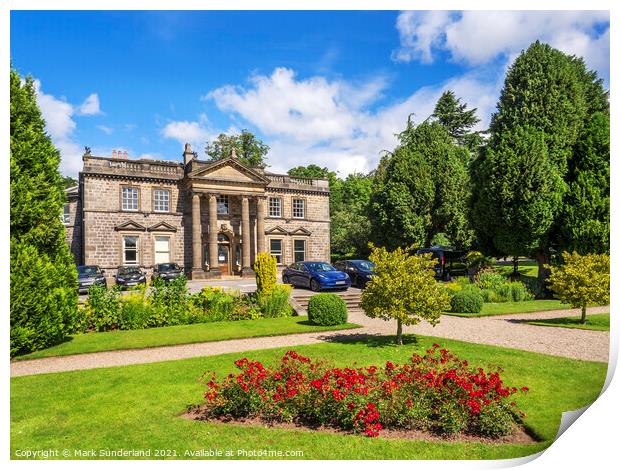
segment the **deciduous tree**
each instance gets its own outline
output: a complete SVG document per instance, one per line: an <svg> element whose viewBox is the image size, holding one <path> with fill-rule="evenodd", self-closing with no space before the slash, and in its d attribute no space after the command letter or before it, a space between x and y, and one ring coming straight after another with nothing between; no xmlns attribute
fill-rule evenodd
<svg viewBox="0 0 620 470"><path fill-rule="evenodd" d="M410 253L411 248L397 248L393 252L381 247L373 247L370 259L375 265L376 276L368 283L362 293L361 306L367 316L387 320L397 320L396 344L402 345L402 325L415 325L421 320L425 320L434 325L438 323L442 312L450 308L450 297L435 279L434 265L438 262L431 258L431 254L415 255Z"/></svg>
<svg viewBox="0 0 620 470"><path fill-rule="evenodd" d="M564 264L557 267L553 267L548 281L551 289L561 301L581 310L581 323L586 324L587 305L600 304L608 304L610 297L610 259L608 254L597 254L581 255L576 252L571 253L566 252L562 253Z"/></svg>
<svg viewBox="0 0 620 470"><path fill-rule="evenodd" d="M231 135L221 134L213 141L207 143L205 151L212 161L215 161L230 157L233 147L240 162L248 166L255 167L267 167L266 156L269 150L269 146L264 143L252 133L245 129L238 135Z"/></svg>

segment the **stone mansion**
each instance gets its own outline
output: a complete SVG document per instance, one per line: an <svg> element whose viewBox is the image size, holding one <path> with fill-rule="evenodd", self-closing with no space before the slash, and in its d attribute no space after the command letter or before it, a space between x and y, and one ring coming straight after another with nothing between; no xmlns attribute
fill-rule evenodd
<svg viewBox="0 0 620 470"><path fill-rule="evenodd" d="M253 275L252 267L256 253L267 251L276 257L279 267L303 260L330 261L330 232L329 189L328 180L290 177L243 165L232 152L230 157L214 162L200 161L187 143L182 163L147 159L130 160L124 152L113 152L112 158L92 156L88 148L83 157L83 170L79 173L79 185L67 190L68 202L65 206L63 216L68 241L77 264L97 265L106 270L106 276L112 275L119 266L136 265L149 272L156 263L177 262L192 279L197 279L235 275Z"/></svg>

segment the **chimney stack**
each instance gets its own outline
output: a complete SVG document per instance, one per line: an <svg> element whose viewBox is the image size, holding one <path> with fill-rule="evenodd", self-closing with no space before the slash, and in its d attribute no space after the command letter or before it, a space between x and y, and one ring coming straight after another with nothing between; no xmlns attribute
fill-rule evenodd
<svg viewBox="0 0 620 470"><path fill-rule="evenodd" d="M186 142L184 149L183 158L184 156L184 164L187 165L196 157L195 153L193 152L190 144Z"/></svg>
<svg viewBox="0 0 620 470"><path fill-rule="evenodd" d="M117 158L117 152L116 150L112 150L112 158L115 159Z"/></svg>
<svg viewBox="0 0 620 470"><path fill-rule="evenodd" d="M123 151L123 158L127 160L128 159L128 155L127 151Z"/></svg>

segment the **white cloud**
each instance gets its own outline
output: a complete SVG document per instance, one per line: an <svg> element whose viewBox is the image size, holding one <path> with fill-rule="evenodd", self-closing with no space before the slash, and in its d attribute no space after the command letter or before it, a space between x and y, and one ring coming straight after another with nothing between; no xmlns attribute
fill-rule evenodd
<svg viewBox="0 0 620 470"><path fill-rule="evenodd" d="M61 155L60 172L64 175L75 176L80 171L82 164L81 158L83 153L83 147L75 141L74 134L77 126L73 116L79 113L79 109L87 103L90 103L88 107L92 111L92 95L87 98L83 104L77 107L66 101L57 98L52 95L42 92L40 80L35 80L34 84L39 107L46 124L46 130L49 134L53 143L59 150ZM97 110L99 106L97 97Z"/></svg>
<svg viewBox="0 0 620 470"><path fill-rule="evenodd" d="M177 140L180 144L190 143L194 148L198 148L203 145L208 140L212 137L212 133L205 127L201 123L193 121L171 121L161 131L162 135L167 138Z"/></svg>
<svg viewBox="0 0 620 470"><path fill-rule="evenodd" d="M77 114L82 115L94 115L101 114L100 105L98 94L93 93L87 97L84 101L77 109Z"/></svg>
<svg viewBox="0 0 620 470"><path fill-rule="evenodd" d="M251 76L249 88L229 85L211 91L204 99L213 100L222 111L230 113L233 119L240 118L261 132L270 146L269 161L274 171L285 171L294 166L313 163L339 171L343 176L356 171L366 172L376 167L382 150L392 150L398 141L394 135L403 130L410 114L414 113L414 122L421 122L431 114L437 100L443 91L450 88L471 107L478 107L482 127L487 125L499 93L500 77L489 81L472 74L454 78L436 86L422 88L409 96L382 107L374 107L385 87L385 81L380 79L354 84L341 80L329 80L323 77L297 79L291 69L277 68L270 76Z"/></svg>
<svg viewBox="0 0 620 470"><path fill-rule="evenodd" d="M604 76L608 76L609 60L609 12L603 11L465 11L461 13L435 12L419 12L405 11L399 15L396 26L400 35L401 47L393 53L393 59L403 61L420 60L424 62L432 62L435 52L441 50L449 52L453 60L473 65L484 64L500 56L509 57L528 47L529 44L538 39L571 54L583 56L590 67L594 67ZM603 31L599 30L602 25L606 25Z"/></svg>
<svg viewBox="0 0 620 470"><path fill-rule="evenodd" d="M107 135L111 135L113 133L113 129L107 126L103 125L97 125L96 127Z"/></svg>

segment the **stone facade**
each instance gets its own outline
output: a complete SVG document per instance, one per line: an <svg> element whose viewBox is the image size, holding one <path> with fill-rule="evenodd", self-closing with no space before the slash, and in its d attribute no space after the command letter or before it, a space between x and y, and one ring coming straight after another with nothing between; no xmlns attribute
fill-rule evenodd
<svg viewBox="0 0 620 470"><path fill-rule="evenodd" d="M68 201L63 217L67 230L67 239L77 264L98 264L110 277L121 265L137 265L150 273L156 262L176 262L193 278L218 277L225 275L253 275L251 268L258 251L270 251L278 257L280 268L299 260L313 260L330 261L330 233L329 188L327 180L299 178L275 174L242 165L235 156L216 162L200 161L186 144L183 163L142 159L130 160L120 153L112 158L83 155L84 168L79 177L79 187L67 189Z"/></svg>

